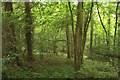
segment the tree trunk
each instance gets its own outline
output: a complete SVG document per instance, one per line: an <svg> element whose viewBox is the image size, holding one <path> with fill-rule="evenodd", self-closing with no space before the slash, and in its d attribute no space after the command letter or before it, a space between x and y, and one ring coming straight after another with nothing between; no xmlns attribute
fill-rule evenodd
<svg viewBox="0 0 120 80"><path fill-rule="evenodd" d="M82 54L81 59L82 57L81 62L82 64L83 62L83 55L85 47L87 37L87 33L89 25L91 18L93 7L93 1L92 1L90 10L88 12L85 23L84 22L84 27L82 39Z"/></svg>
<svg viewBox="0 0 120 80"><path fill-rule="evenodd" d="M90 52L91 54L89 55L92 55L92 51L93 39L93 20L91 20L91 24L90 35Z"/></svg>
<svg viewBox="0 0 120 80"><path fill-rule="evenodd" d="M120 55L120 6L118 8L118 56L119 54ZM119 73L118 71L119 75L118 75L120 78L120 56L119 57L118 60L118 67ZM120 3L120 2L118 2L118 6Z"/></svg>
<svg viewBox="0 0 120 80"><path fill-rule="evenodd" d="M108 31L106 29L103 23L100 13L97 1L96 3L97 7L98 15L99 16L102 27L103 28L106 35L106 42L107 52L108 54L109 46L109 38L108 40L109 36Z"/></svg>
<svg viewBox="0 0 120 80"><path fill-rule="evenodd" d="M31 13L30 5L29 2L25 2L25 9L26 17L25 15L26 20L25 18L26 22L26 32L25 36L26 40L27 52L27 60L31 62L33 60L32 47L32 18L30 13Z"/></svg>
<svg viewBox="0 0 120 80"><path fill-rule="evenodd" d="M67 15L69 14L66 14L66 36L67 48L67 58L70 58L70 37L69 34L70 36L69 30L68 17ZM67 13L67 12L66 11L66 13Z"/></svg>
<svg viewBox="0 0 120 80"><path fill-rule="evenodd" d="M106 39L107 37L107 54L111 53L110 52L110 11L111 9L109 7L109 13L108 18L109 16L108 23L108 33ZM108 57L107 61L110 61L110 57Z"/></svg>
<svg viewBox="0 0 120 80"><path fill-rule="evenodd" d="M5 39L5 40L7 44L6 46L8 46L8 49L7 53L10 53L8 54L13 55L14 53L15 57L14 55L15 59L15 63L14 61L13 65L21 66L20 65L18 53L16 46L15 32L15 29L14 22L10 21L12 16L13 10L12 2L5 2L4 4L4 8L6 12L7 10L7 14L6 15L8 19L7 23L6 23L4 28L3 26L3 30L5 30L5 33L4 32L3 35L5 34L6 35L6 38L2 38ZM3 45L4 45L4 44L3 43Z"/></svg>
<svg viewBox="0 0 120 80"><path fill-rule="evenodd" d="M94 45L96 48L97 44L97 35L95 31L94 38Z"/></svg>
<svg viewBox="0 0 120 80"><path fill-rule="evenodd" d="M74 51L74 59L75 63L74 61L75 65L75 71L76 71L80 70L81 61L82 57L82 34L83 20L82 7L83 2L82 4L82 2L78 2L77 9L77 21L76 25L75 38Z"/></svg>
<svg viewBox="0 0 120 80"><path fill-rule="evenodd" d="M71 16L71 21L72 23L71 24L72 28L73 40L74 43L74 22L73 15L70 2L68 2L69 9Z"/></svg>
<svg viewBox="0 0 120 80"><path fill-rule="evenodd" d="M72 37L71 41L73 45L71 45L71 57L73 57L74 52L74 48L75 36L74 25L73 12L72 11L70 2L68 2L68 5L70 13L71 17L70 15L71 20L72 32Z"/></svg>
<svg viewBox="0 0 120 80"><path fill-rule="evenodd" d="M57 46L55 40L53 43L53 53L56 55L58 55L57 52L56 48L57 50Z"/></svg>
<svg viewBox="0 0 120 80"><path fill-rule="evenodd" d="M7 22L3 28L3 30L6 32L2 34L5 35L6 38L2 38L5 39L6 43L8 47L8 49L7 53L11 53L10 54L17 52L14 50L16 49L15 44L15 34L14 27L14 23L10 21L11 19L11 15L13 12L12 2L5 2L4 4L4 8L7 13L6 12L6 16L8 19L6 20L9 20L5 22Z"/></svg>
<svg viewBox="0 0 120 80"><path fill-rule="evenodd" d="M110 39L109 41L110 35L110 22L109 24L110 20L108 18L108 26L109 26L107 39L107 55L109 53L110 47Z"/></svg>
<svg viewBox="0 0 120 80"><path fill-rule="evenodd" d="M84 52L86 41L88 28L91 18L93 7L93 3L92 1L91 8L88 12L85 23L84 24L83 39L82 42L83 40L82 45L82 53L84 53Z"/></svg>
<svg viewBox="0 0 120 80"><path fill-rule="evenodd" d="M118 16L118 12L117 14L118 10L118 3L117 1L116 12L116 19L115 24L114 37L114 42L113 40L114 45L113 50L113 54L115 54L116 49L117 51L116 46L116 36L117 28ZM114 66L115 62L115 59L113 57L112 61L113 61L112 65Z"/></svg>
<svg viewBox="0 0 120 80"><path fill-rule="evenodd" d="M118 27L119 29L118 29L118 54L120 55L120 22L118 23ZM118 58L118 70L120 70L120 56L119 56L119 58ZM119 21L120 21L120 18L119 18ZM120 11L119 11L120 12ZM119 16L120 16L120 15ZM120 71L119 71L120 72ZM119 77L120 77L120 76Z"/></svg>

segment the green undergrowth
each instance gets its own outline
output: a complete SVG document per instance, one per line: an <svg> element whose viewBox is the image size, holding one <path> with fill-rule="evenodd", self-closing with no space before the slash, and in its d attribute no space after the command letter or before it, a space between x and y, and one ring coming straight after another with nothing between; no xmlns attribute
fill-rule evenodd
<svg viewBox="0 0 120 80"><path fill-rule="evenodd" d="M11 64L5 65L3 62L3 69L2 67L3 71L2 76L6 78L74 78L75 75L73 63L74 62L73 59L68 59L65 57L61 55L62 56L43 56L41 59L39 56L35 56L36 58L34 62L30 65L26 62L22 63L25 64L19 67L17 66L12 66ZM83 78L85 77L102 78L117 78L117 71L107 62L99 62L94 60L94 61L89 59L85 59L83 63L84 63L81 68L79 72L78 70L78 76Z"/></svg>
<svg viewBox="0 0 120 80"><path fill-rule="evenodd" d="M117 78L117 71L113 66L112 67L110 63L106 62L100 62L91 60L87 60L83 62L85 63L82 65L82 67L79 72L80 73L80 77L88 77L101 78Z"/></svg>

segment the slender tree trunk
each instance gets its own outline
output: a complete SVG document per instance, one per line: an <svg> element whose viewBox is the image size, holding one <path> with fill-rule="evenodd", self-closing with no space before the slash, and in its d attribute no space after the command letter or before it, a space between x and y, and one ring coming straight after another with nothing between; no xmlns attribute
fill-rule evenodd
<svg viewBox="0 0 120 80"><path fill-rule="evenodd" d="M108 46L109 48L109 41L108 36L108 32L105 27L103 23L102 19L100 15L99 6L98 8L98 3L96 1L97 7L98 15L100 19L101 24L103 28L106 35L106 42L107 52L108 54L108 48L109 50Z"/></svg>
<svg viewBox="0 0 120 80"><path fill-rule="evenodd" d="M15 41L15 34L14 27L14 23L10 21L11 19L11 15L13 12L12 2L5 2L4 4L4 8L7 13L6 14L7 18L8 16L8 21L5 21L8 23L6 23L4 28L3 26L3 30L5 30L6 40L8 48L8 52L6 53L11 53L11 54L16 52ZM4 34L4 33L3 32L3 34Z"/></svg>
<svg viewBox="0 0 120 80"><path fill-rule="evenodd" d="M13 12L12 2L5 2L4 4L4 8L7 13L6 14L7 19L8 17L8 21L5 22L8 22L4 25L6 26L2 28L5 30L6 40L6 41L8 45L8 53L14 53L15 51L14 52L15 46L15 35L14 26L13 22L10 21L11 17L11 15Z"/></svg>
<svg viewBox="0 0 120 80"><path fill-rule="evenodd" d="M70 58L70 36L69 36L70 35L70 32L69 32L68 16L67 16L68 14L66 14L66 39L68 40L66 42L67 42L67 58ZM66 10L67 11L67 10ZM67 12L66 13L67 13Z"/></svg>
<svg viewBox="0 0 120 80"><path fill-rule="evenodd" d="M114 56L115 54L116 49L117 51L116 46L116 36L117 28L118 16L118 3L117 1L116 12L116 19L115 24L114 37L114 41L113 42L114 44L113 51ZM112 65L114 66L115 62L115 59L113 57L113 61Z"/></svg>
<svg viewBox="0 0 120 80"><path fill-rule="evenodd" d="M82 42L83 40L82 45L82 53L84 53L85 46L86 42L87 34L88 29L91 18L93 7L93 1L91 4L91 7L89 11L88 12L85 23L84 24L84 30L83 35L83 39Z"/></svg>
<svg viewBox="0 0 120 80"><path fill-rule="evenodd" d="M71 57L72 57L74 53L73 54L74 50L74 46L75 38L74 40L75 36L74 25L74 23L73 14L70 2L68 2L68 5L70 13L71 17L70 15L71 20L72 32L72 37L71 41L73 45L71 45Z"/></svg>
<svg viewBox="0 0 120 80"><path fill-rule="evenodd" d="M88 14L86 20L84 24L84 27L82 39L82 58L81 56L82 60L81 58L81 63L83 63L83 55L85 47L87 37L87 33L90 21L91 21L91 17L93 8L93 0L91 3L91 7L89 11L88 10Z"/></svg>
<svg viewBox="0 0 120 80"><path fill-rule="evenodd" d="M119 27L118 32L118 52L119 56L118 60L118 64L119 76L120 78L120 22L118 24L118 29ZM119 20L120 21L120 17ZM120 14L120 11L119 12ZM120 15L119 14L119 16L120 16Z"/></svg>
<svg viewBox="0 0 120 80"><path fill-rule="evenodd" d="M118 76L120 79L120 5L118 8L118 56L119 54L118 63L118 67L119 73L118 71ZM119 6L120 2L120 0L118 3Z"/></svg>
<svg viewBox="0 0 120 80"><path fill-rule="evenodd" d="M68 29L70 28L66 29L66 33L67 41L67 58L70 58L70 44L69 33Z"/></svg>
<svg viewBox="0 0 120 80"><path fill-rule="evenodd" d="M71 23L72 21L71 25L72 27L73 39L74 39L74 25L73 12L72 11L70 2L68 2L69 9L71 16ZM74 41L74 40L73 40L73 41Z"/></svg>
<svg viewBox="0 0 120 80"><path fill-rule="evenodd" d="M30 5L29 2L25 2L25 9L26 17L25 15L26 21L26 32L25 36L26 40L27 52L27 60L31 62L33 60L32 47L32 18L30 13L31 13Z"/></svg>
<svg viewBox="0 0 120 80"><path fill-rule="evenodd" d="M6 15L8 18L8 20L6 24L4 29L2 30L5 30L6 38L6 40L5 40L7 43L8 48L8 52L6 53L9 53L11 55L15 54L17 56L13 56L15 57L15 62L14 60L13 65L21 66L20 65L18 53L16 46L15 32L15 29L14 22L10 21L13 13L13 9L12 2L5 2L4 4L4 8L7 13ZM4 39L5 39L5 38L4 37Z"/></svg>
<svg viewBox="0 0 120 80"><path fill-rule="evenodd" d="M89 55L92 55L92 51L94 50L92 50L93 40L93 22L92 21L94 20L91 20L91 24L90 35L90 52L91 54Z"/></svg>
<svg viewBox="0 0 120 80"><path fill-rule="evenodd" d="M56 42L53 42L53 54L54 52L57 56L58 55L56 50L57 46L56 47Z"/></svg>
<svg viewBox="0 0 120 80"><path fill-rule="evenodd" d="M97 34L95 32L94 39L94 44L95 48L97 45L97 37L96 36Z"/></svg>
<svg viewBox="0 0 120 80"><path fill-rule="evenodd" d="M109 41L110 37L110 17L108 20L108 27L109 25L108 31L108 35L107 40L108 38L107 43L107 53L109 53L110 47L110 39Z"/></svg>
<svg viewBox="0 0 120 80"><path fill-rule="evenodd" d="M82 34L83 20L82 7L83 2L82 4L82 2L78 2L77 9L77 21L76 25L75 38L74 51L74 59L75 63L74 61L75 65L75 71L81 70L80 69L81 62L82 54L82 48L81 50L82 46Z"/></svg>
<svg viewBox="0 0 120 80"><path fill-rule="evenodd" d="M110 8L109 10L109 14L108 18L109 16L108 23L108 33L106 39L107 37L107 55L110 51ZM110 59L110 57L108 57L107 61L111 60Z"/></svg>
<svg viewBox="0 0 120 80"><path fill-rule="evenodd" d="M104 30L106 37L106 43L107 51L107 55L109 52L109 30L107 31L104 25L101 17L100 14L98 6L98 3L96 3L97 5L98 16L99 16L101 24ZM109 17L108 22L109 24L110 23L110 17ZM109 57L108 56L106 60L108 61ZM110 24L109 25L109 29L110 28Z"/></svg>

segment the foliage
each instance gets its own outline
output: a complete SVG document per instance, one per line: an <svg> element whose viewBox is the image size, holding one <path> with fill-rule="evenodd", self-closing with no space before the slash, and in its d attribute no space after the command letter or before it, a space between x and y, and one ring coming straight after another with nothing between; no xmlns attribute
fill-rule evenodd
<svg viewBox="0 0 120 80"><path fill-rule="evenodd" d="M104 77L111 78L116 78L117 76L116 69L113 67L112 66L109 62L101 62L89 60L86 60L84 63L84 64L81 69L80 71L81 77L88 77L101 78L106 78Z"/></svg>
<svg viewBox="0 0 120 80"><path fill-rule="evenodd" d="M8 78L73 78L75 77L75 73L73 67L72 68L73 64L73 60L68 60L70 59L63 58L63 55L59 55L59 57L57 56L51 55L53 56L47 55L42 59L39 59L39 56L37 59L33 64L31 67L27 64L22 67L21 65L21 67L15 66L14 67L11 65L3 65L3 77ZM85 78L89 77L98 78L117 78L117 74L115 68L114 70L114 66L113 68L110 63L106 62L102 63L104 62L95 61L87 59L87 60L84 61L84 63L81 68L79 72L79 76L81 79L81 77Z"/></svg>
<svg viewBox="0 0 120 80"><path fill-rule="evenodd" d="M75 2L71 2L70 4L72 12L72 15L70 12L70 7L68 6L68 2L38 2L40 3L35 2L29 3L31 12L30 15L32 24L28 25L26 25L26 20L25 5L22 3L14 2L12 6L13 8L13 12L9 15L7 14L11 11L5 11L4 8L4 3L1 4L3 4L2 15L2 24L3 28L2 35L3 40L2 41L3 61L2 59L3 70L2 72L3 78L74 78L77 72L77 77L83 78L87 77L100 78L114 78L118 77L117 72L119 71L117 67L119 63L118 56L116 59L115 55L119 55L118 53L120 52L119 47L120 41L119 26L117 23L117 27L116 36L115 33L115 26L117 16L115 15L119 12L116 12L116 2L102 2L98 3L98 6L102 20L103 24L101 25L100 17L98 16L98 12L96 2L94 2L93 10L91 19L87 32L86 41L83 59L83 63L81 66L80 71L76 72L74 70L74 40L73 31L75 31L76 27L77 17L77 5L79 5ZM33 61L29 62L27 61L28 53L26 43L26 35L27 31L26 30L26 26L27 26L31 27L32 39L31 43L33 51L32 52L32 56L34 57ZM86 24L87 18L90 14L91 4L91 3L84 2L83 5L83 14L80 14L84 17L82 18L84 24L83 26ZM67 45L67 30L66 26L69 27L69 42L70 52L71 58L69 59L66 58L68 54ZM6 44L13 42L7 36L7 35L10 37L15 38L15 43L13 46L17 47L15 52L14 54L10 48L10 45ZM11 25L12 23L11 29L14 25L14 37L9 34L13 31L8 31L9 27L7 26ZM16 65L17 58L19 58L20 66ZM93 35L92 40L92 47L90 47L91 42L90 36ZM103 30L103 25L105 25L104 26L107 32L107 36L106 34L104 28ZM84 31L85 27L81 30L84 36ZM93 34L91 34L91 27L93 27ZM83 36L79 36L75 39L83 38ZM90 48L92 49L92 52L90 52ZM73 29L72 31L72 26L75 26L74 27ZM113 55L112 57L109 55ZM73 21L71 19L73 18ZM118 23L120 19L119 18ZM104 54L106 55L101 55Z"/></svg>

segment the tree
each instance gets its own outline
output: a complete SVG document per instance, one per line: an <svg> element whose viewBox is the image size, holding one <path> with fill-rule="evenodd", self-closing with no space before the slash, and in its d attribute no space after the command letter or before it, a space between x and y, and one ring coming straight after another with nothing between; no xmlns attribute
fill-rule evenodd
<svg viewBox="0 0 120 80"><path fill-rule="evenodd" d="M99 9L98 4L97 2L96 2L98 14L102 27L104 30L106 36L106 40L107 52L108 54L109 48L109 38L108 40L109 36L108 32L102 20Z"/></svg>
<svg viewBox="0 0 120 80"><path fill-rule="evenodd" d="M89 25L91 18L93 7L93 1L91 4L90 10L88 10L87 17L85 18L84 27L83 33L83 37L82 42L83 40L82 45L82 53L84 53L85 44L86 44L87 33Z"/></svg>
<svg viewBox="0 0 120 80"><path fill-rule="evenodd" d="M4 31L3 36L4 36L6 37L2 39L5 39L5 41L7 45L8 50L7 53L10 53L6 55L11 55L12 58L14 55L15 59L16 60L12 61L14 66L15 65L20 66L21 64L19 61L19 57L17 47L16 49L16 44L15 31L15 26L13 21L10 20L12 20L13 8L12 2L5 2L4 4L4 8L6 12L6 16L8 20L3 29L5 32Z"/></svg>
<svg viewBox="0 0 120 80"><path fill-rule="evenodd" d="M117 49L116 44L116 37L117 31L118 19L118 6L119 2L117 2L116 11L116 18L114 31L114 40L113 38L114 42L113 40L114 45L113 49L113 53L115 56L116 47ZM114 63L114 57L113 60L113 67L114 65L115 61Z"/></svg>
<svg viewBox="0 0 120 80"><path fill-rule="evenodd" d="M74 21L73 17L74 19L73 14L70 2L68 2L68 4L70 15L71 22L72 32L72 40L71 40L73 45L71 47L71 58L72 56L72 55L74 48L75 36L74 25Z"/></svg>
<svg viewBox="0 0 120 80"><path fill-rule="evenodd" d="M70 35L70 30L69 31L68 14L67 13L68 12L68 9L66 8L66 38L67 39L66 42L67 42L67 58L70 58L71 56L70 56L70 36L69 35ZM67 6L66 6L67 7Z"/></svg>
<svg viewBox="0 0 120 80"><path fill-rule="evenodd" d="M75 71L81 70L80 69L82 58L82 34L83 20L83 12L82 14L83 10L82 12L82 6L83 2L78 2L77 9L77 20L76 24L75 37L74 50L74 59L75 63L74 61L75 67Z"/></svg>
<svg viewBox="0 0 120 80"><path fill-rule="evenodd" d="M71 24L72 28L73 40L74 43L74 25L73 12L72 11L70 2L68 2L69 9L71 17L70 15L71 19L71 23L72 22Z"/></svg>
<svg viewBox="0 0 120 80"><path fill-rule="evenodd" d="M93 20L91 20L91 23L90 28L91 26L90 31L90 52L92 55L92 51L93 41Z"/></svg>
<svg viewBox="0 0 120 80"><path fill-rule="evenodd" d="M118 67L119 73L118 71L119 74L119 78L120 76L120 53L119 55L120 51L120 7L118 7L118 52L119 56L118 61ZM118 2L118 6L120 3L120 2Z"/></svg>
<svg viewBox="0 0 120 80"><path fill-rule="evenodd" d="M26 32L25 36L26 40L27 54L27 59L28 61L32 61L33 60L32 47L32 35L33 31L32 28L33 30L32 26L33 22L32 21L31 11L30 7L30 3L29 2L25 2L25 12L26 16L25 14L26 26Z"/></svg>
<svg viewBox="0 0 120 80"><path fill-rule="evenodd" d="M15 47L15 30L14 30L14 23L12 21L10 21L11 20L11 17L13 12L12 2L6 2L4 3L4 10L6 11L6 16L8 21L6 21L7 23L4 25L3 29L5 32L3 33L3 36L4 36L3 39L5 39L5 41L8 47L7 49L8 49L7 53L9 53L12 54L16 52L16 47ZM4 38L4 37L6 37Z"/></svg>

